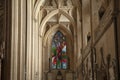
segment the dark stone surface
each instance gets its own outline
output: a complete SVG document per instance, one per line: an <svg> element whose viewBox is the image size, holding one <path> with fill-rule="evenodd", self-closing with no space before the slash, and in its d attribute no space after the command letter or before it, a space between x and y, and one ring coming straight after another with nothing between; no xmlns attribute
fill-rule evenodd
<svg viewBox="0 0 120 80"><path fill-rule="evenodd" d="M3 51L4 55L4 57L1 62L1 72L2 74L0 80L10 80L10 51L11 53L10 49L11 37L11 0L0 0L0 47L4 42L5 44L5 46Z"/></svg>

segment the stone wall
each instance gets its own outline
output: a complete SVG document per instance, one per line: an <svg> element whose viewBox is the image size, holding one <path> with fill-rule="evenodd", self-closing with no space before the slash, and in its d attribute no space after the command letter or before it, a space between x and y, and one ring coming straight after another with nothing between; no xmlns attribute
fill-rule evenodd
<svg viewBox="0 0 120 80"><path fill-rule="evenodd" d="M101 38L99 42L97 43L95 47L96 49L96 61L95 65L96 63L95 67L96 71L95 70L96 74L96 79L99 80L105 80L103 79L110 80L115 80L113 79L118 80L115 78L115 74L117 73L115 73L117 68L116 64L115 49L114 33L114 26L113 23L110 27ZM105 75L100 75L100 74L104 74Z"/></svg>
<svg viewBox="0 0 120 80"><path fill-rule="evenodd" d="M82 5L82 22L83 30L82 28L83 34L83 48L84 50L88 43L87 40L87 35L90 34L91 34L91 16L90 12L91 14L90 8L91 4L90 6L90 0L82 0L83 5L82 3L83 7Z"/></svg>
<svg viewBox="0 0 120 80"><path fill-rule="evenodd" d="M91 10L89 14L89 10L85 9L84 8L85 4L83 2L82 6L83 8L83 12L84 14L82 15L83 23L83 28L84 29L84 27L86 31L90 31L91 33L91 39L87 44L84 44L86 39L83 36L83 46L82 58L82 62L78 68L77 70L80 70L77 73L78 79L83 80L83 79L86 80L117 80L118 78L117 73L118 75L117 70L118 70L116 54L115 35L115 25L113 17L114 9L114 0L110 0L108 4L107 1L108 0L91 0L90 4L90 8L89 9ZM84 12L87 11L88 11L88 15L90 15L90 25L88 22L89 19L85 19L86 16ZM86 36L86 34L84 30L83 29L83 35L84 36ZM88 70L84 68L89 68ZM86 25L89 27L85 28L85 27L87 26ZM118 21L118 25L120 25L119 23ZM82 69L78 69L81 68L82 66ZM91 60L88 59L91 58ZM81 76L82 78L82 79L80 78ZM119 28L117 29L119 30ZM118 32L119 35L119 31ZM119 37L118 38L119 40ZM119 42L118 43L119 45Z"/></svg>

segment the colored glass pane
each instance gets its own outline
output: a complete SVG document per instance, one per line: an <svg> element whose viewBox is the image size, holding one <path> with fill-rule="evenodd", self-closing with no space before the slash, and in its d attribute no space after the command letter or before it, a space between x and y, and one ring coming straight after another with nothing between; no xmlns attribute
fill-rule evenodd
<svg viewBox="0 0 120 80"><path fill-rule="evenodd" d="M59 31L57 32L56 33L53 38L52 41L52 69L67 69L67 64L68 60L67 62L68 58L67 60L66 49L66 37Z"/></svg>

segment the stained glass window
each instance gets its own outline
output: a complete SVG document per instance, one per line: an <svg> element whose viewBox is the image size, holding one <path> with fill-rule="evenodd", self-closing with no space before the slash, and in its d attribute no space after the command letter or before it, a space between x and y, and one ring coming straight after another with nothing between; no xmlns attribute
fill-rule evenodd
<svg viewBox="0 0 120 80"><path fill-rule="evenodd" d="M58 30L54 36L53 35L52 44L52 60L51 58L52 64L52 69L67 69L68 58L66 54L66 37L59 31Z"/></svg>

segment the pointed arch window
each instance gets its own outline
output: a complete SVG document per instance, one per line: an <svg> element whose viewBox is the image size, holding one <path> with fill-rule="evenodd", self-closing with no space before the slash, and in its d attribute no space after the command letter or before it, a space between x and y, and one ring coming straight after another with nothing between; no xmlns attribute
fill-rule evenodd
<svg viewBox="0 0 120 80"><path fill-rule="evenodd" d="M66 54L67 50L66 49L67 45L66 47L66 37L63 35L64 34L59 31L58 30L54 36L53 35L52 44L52 52L51 65L52 69L67 69L68 57Z"/></svg>

